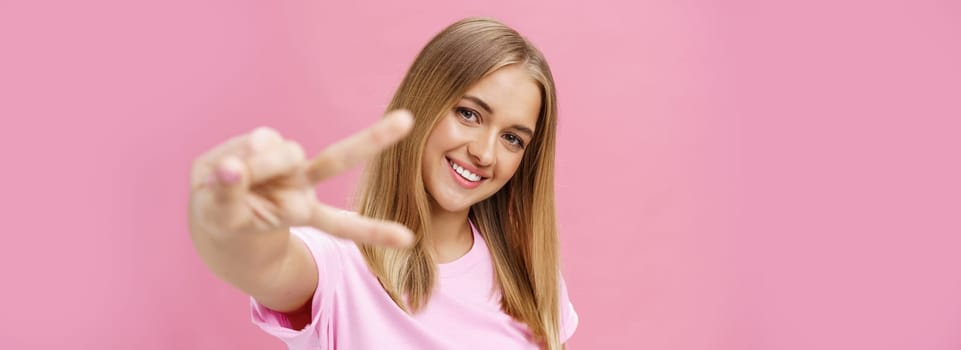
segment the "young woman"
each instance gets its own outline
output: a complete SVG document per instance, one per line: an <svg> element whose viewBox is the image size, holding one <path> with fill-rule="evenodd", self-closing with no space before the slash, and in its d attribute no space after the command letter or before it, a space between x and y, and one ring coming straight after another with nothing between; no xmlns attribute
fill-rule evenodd
<svg viewBox="0 0 961 350"><path fill-rule="evenodd" d="M542 54L516 31L492 19L468 18L451 25L432 39L417 57L390 103L387 116L373 127L332 146L309 161L299 145L264 127L227 141L198 158L193 165L190 222L192 240L205 263L219 277L250 295L253 322L294 349L561 349L579 322L559 270L554 195L554 157L557 114L555 89L551 72ZM312 185L368 159L355 213L318 204Z"/></svg>

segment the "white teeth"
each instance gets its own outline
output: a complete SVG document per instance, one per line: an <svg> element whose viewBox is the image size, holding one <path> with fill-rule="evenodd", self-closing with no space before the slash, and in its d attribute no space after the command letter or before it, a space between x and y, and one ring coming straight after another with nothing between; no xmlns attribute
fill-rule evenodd
<svg viewBox="0 0 961 350"><path fill-rule="evenodd" d="M478 175L474 174L467 170L454 163L453 161L449 161L450 164L455 171L464 178L472 182L477 182L482 178Z"/></svg>

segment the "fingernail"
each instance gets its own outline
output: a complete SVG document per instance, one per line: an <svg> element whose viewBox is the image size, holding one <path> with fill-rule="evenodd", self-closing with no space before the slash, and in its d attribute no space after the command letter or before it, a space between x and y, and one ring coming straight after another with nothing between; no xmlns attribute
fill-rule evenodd
<svg viewBox="0 0 961 350"><path fill-rule="evenodd" d="M222 183L227 184L232 184L238 181L240 177L239 172L233 169L230 169L226 166L223 165L217 169L217 176Z"/></svg>

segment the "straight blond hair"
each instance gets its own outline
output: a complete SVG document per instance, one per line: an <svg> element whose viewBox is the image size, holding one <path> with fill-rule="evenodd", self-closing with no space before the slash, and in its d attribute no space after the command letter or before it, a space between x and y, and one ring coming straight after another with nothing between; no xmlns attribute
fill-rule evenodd
<svg viewBox="0 0 961 350"><path fill-rule="evenodd" d="M559 264L554 201L554 166L556 117L557 113L555 86L549 67L541 52L516 31L495 20L487 18L467 18L451 25L435 36L423 49L412 64L386 110L409 109L415 117L414 127L409 136L372 160L365 170L357 198L357 211L369 217L396 221L407 226L415 233L416 241L412 249L397 249L360 245L361 251L370 268L394 302L408 313L416 312L426 305L431 295L436 275L436 267L429 250L431 246L431 204L422 176L422 154L427 139L437 122L449 112L472 85L493 72L508 65L523 65L541 89L541 106L534 135L515 174L498 192L471 207L469 216L485 239L492 256L496 284L502 291L501 307L504 312L527 325L541 346L549 350L559 349Z"/></svg>

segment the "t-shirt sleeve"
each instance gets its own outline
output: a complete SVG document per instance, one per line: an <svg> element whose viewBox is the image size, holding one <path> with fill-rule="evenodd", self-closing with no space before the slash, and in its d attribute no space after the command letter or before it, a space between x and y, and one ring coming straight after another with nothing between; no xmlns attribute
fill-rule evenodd
<svg viewBox="0 0 961 350"><path fill-rule="evenodd" d="M566 343L574 333L578 325L579 320L578 316L570 299L563 276L561 276L559 289L560 293L559 304L560 311L559 316L560 337L561 343Z"/></svg>
<svg viewBox="0 0 961 350"><path fill-rule="evenodd" d="M290 350L299 349L328 349L330 344L325 344L330 341L328 336L331 325L329 312L338 283L341 279L343 251L337 239L310 227L293 227L291 231L292 236L303 241L312 255L317 266L318 276L318 285L312 297L311 314L311 321L301 330L294 330L285 314L270 309L260 304L252 296L250 300L252 322L262 330L284 342Z"/></svg>

